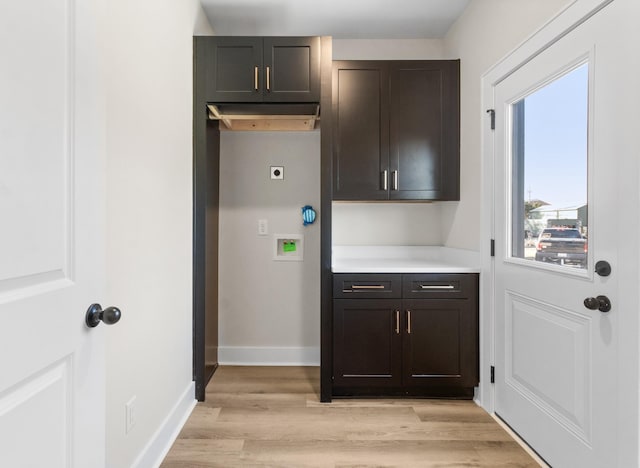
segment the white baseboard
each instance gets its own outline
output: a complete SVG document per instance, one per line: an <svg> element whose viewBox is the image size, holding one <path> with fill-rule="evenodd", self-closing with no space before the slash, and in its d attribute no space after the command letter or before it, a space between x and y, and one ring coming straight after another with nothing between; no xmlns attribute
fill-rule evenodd
<svg viewBox="0 0 640 468"><path fill-rule="evenodd" d="M218 350L218 359L220 365L246 365L269 366L318 366L320 363L320 347L244 347L220 346Z"/></svg>
<svg viewBox="0 0 640 468"><path fill-rule="evenodd" d="M196 405L195 392L195 383L191 381L185 390L155 433L131 466L133 468L156 468L160 466L193 410Z"/></svg>

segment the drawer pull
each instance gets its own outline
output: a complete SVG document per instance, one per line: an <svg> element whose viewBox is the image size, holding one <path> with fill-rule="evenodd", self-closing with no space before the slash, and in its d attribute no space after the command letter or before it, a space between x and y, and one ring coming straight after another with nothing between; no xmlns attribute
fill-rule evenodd
<svg viewBox="0 0 640 468"><path fill-rule="evenodd" d="M396 325L395 330L396 334L400 334L400 311L398 310L395 311L396 317Z"/></svg>
<svg viewBox="0 0 640 468"><path fill-rule="evenodd" d="M454 289L454 285L420 285L420 288L424 290L450 290Z"/></svg>
<svg viewBox="0 0 640 468"><path fill-rule="evenodd" d="M383 289L386 287L383 285L352 285L351 288L354 289Z"/></svg>
<svg viewBox="0 0 640 468"><path fill-rule="evenodd" d="M407 333L410 334L411 334L411 311L409 310L407 310Z"/></svg>

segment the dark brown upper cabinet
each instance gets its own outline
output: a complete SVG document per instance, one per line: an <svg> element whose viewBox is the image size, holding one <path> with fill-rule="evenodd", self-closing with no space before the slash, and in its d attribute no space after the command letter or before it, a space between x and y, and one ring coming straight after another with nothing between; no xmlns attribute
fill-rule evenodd
<svg viewBox="0 0 640 468"><path fill-rule="evenodd" d="M460 60L432 60L428 61L333 61L333 107L334 119L333 182L333 200L459 200L459 135L460 131L459 88Z"/></svg>
<svg viewBox="0 0 640 468"><path fill-rule="evenodd" d="M242 102L246 103L273 102L285 103L290 102L320 102L320 37L221 37L211 36L207 45L207 83L206 98L208 102L221 103Z"/></svg>

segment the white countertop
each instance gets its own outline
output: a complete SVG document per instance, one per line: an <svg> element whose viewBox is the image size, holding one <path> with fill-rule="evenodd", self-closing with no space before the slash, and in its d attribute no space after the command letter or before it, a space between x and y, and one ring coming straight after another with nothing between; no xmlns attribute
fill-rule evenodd
<svg viewBox="0 0 640 468"><path fill-rule="evenodd" d="M332 246L332 272L337 273L480 273L480 256L478 252L467 250L433 246Z"/></svg>

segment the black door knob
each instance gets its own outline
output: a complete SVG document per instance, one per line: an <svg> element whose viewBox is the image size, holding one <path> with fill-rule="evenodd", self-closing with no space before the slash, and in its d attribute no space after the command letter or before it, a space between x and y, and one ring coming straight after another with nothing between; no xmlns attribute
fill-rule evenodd
<svg viewBox="0 0 640 468"><path fill-rule="evenodd" d="M108 325L116 324L121 319L121 311L116 307L109 307L103 310L100 304L94 303L88 309L85 316L85 322L88 327L93 328L97 326L101 321Z"/></svg>
<svg viewBox="0 0 640 468"><path fill-rule="evenodd" d="M589 297L584 300L584 306L589 309L594 310L598 310L602 312L609 312L611 309L611 301L605 296L601 295L596 297Z"/></svg>

